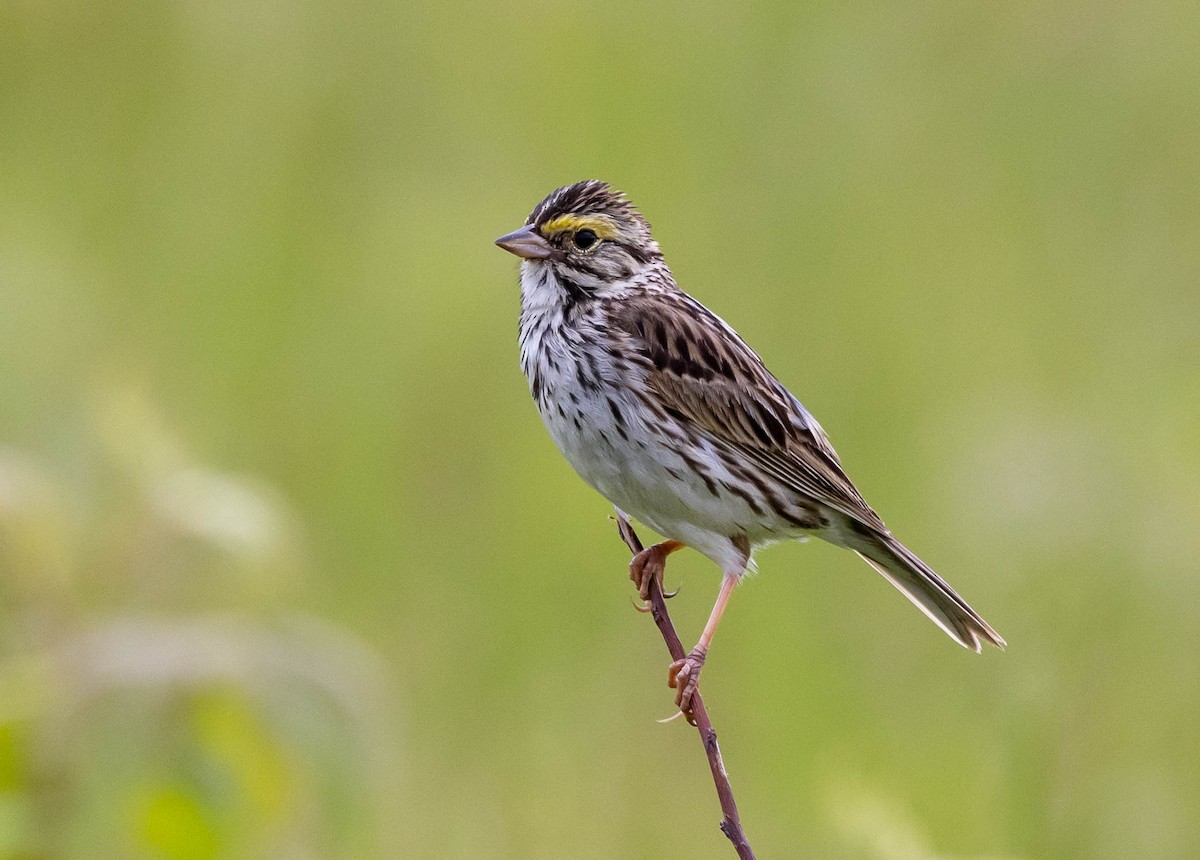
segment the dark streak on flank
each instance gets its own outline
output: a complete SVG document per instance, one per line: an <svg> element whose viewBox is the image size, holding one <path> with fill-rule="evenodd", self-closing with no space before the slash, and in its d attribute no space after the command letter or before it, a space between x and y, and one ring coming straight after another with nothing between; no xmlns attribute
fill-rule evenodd
<svg viewBox="0 0 1200 860"><path fill-rule="evenodd" d="M721 486L730 493L737 496L743 500L747 505L757 516L761 517L765 516L765 512L752 495L739 486L725 481L721 481Z"/></svg>
<svg viewBox="0 0 1200 860"><path fill-rule="evenodd" d="M623 440L628 441L628 436L625 429L625 423L624 418L613 398L607 397L607 402L614 419L616 429Z"/></svg>
<svg viewBox="0 0 1200 860"><path fill-rule="evenodd" d="M719 497L718 487L711 477L704 468L702 464L689 454L684 449L680 448L675 451L685 463L695 474L701 478L710 494L715 497Z"/></svg>
<svg viewBox="0 0 1200 860"><path fill-rule="evenodd" d="M583 354L587 362L592 381L592 387L588 390L599 391L602 375L593 350L583 350Z"/></svg>
<svg viewBox="0 0 1200 860"><path fill-rule="evenodd" d="M578 382L581 388L591 393L596 393L600 391L599 379L594 376L589 377L582 362L578 362L575 366L576 376ZM594 367L592 369L594 374Z"/></svg>

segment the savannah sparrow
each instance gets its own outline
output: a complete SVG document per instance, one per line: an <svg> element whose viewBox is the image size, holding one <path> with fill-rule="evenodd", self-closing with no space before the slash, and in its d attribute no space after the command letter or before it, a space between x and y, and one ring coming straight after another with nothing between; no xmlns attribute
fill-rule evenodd
<svg viewBox="0 0 1200 860"><path fill-rule="evenodd" d="M818 423L730 326L678 287L647 222L622 193L593 179L557 189L535 207L522 228L495 241L498 246L520 257L521 311L519 330L521 364L540 414L555 443L582 478L616 506L670 539L635 556L630 570L644 597L651 576L661 576L667 554L690 545L720 566L724 575L718 598L695 649L670 667L668 680L681 710L688 711L711 640L736 584L744 577L756 549L776 541L813 535L857 553L960 645L979 652L981 640L1003 648L1004 640L932 569L896 539L842 471L838 456Z"/></svg>

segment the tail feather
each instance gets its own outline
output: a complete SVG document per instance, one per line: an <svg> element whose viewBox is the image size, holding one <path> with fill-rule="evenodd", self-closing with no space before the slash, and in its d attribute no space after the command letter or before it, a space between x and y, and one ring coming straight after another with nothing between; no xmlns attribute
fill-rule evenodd
<svg viewBox="0 0 1200 860"><path fill-rule="evenodd" d="M953 588L905 546L893 538L880 535L867 546L857 547L855 552L901 592L938 626L963 646L979 653L982 641L1003 649L1006 644L1003 638L956 593Z"/></svg>

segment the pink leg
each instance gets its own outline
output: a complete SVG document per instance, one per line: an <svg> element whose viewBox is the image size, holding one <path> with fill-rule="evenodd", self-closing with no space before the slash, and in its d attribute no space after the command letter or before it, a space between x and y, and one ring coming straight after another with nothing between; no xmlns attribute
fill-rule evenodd
<svg viewBox="0 0 1200 860"><path fill-rule="evenodd" d="M732 574L726 573L723 579L721 588L713 609L697 644L684 659L675 661L669 668L668 683L669 687L676 689L676 703L680 710L686 713L690 711L691 699L697 687L700 674L712 639L731 596L740 578L740 574Z"/></svg>

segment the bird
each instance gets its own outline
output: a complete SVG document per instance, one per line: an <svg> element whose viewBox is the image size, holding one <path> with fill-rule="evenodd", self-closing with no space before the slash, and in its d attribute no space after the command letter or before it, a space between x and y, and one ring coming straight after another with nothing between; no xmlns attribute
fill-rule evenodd
<svg viewBox="0 0 1200 860"><path fill-rule="evenodd" d="M722 319L679 287L645 218L624 193L594 178L557 188L535 206L522 227L495 240L496 245L520 258L519 361L538 412L554 443L581 478L624 514L632 516L667 538L635 555L629 572L645 601L651 578L661 579L667 556L687 546L697 550L720 568L723 575L717 599L695 648L667 668L678 709L688 714L712 640L736 586L754 569L754 553L772 543L816 537L855 552L960 645L979 653L983 642L1003 649L1006 641L931 568L896 538L847 476L823 428L794 395L769 371L758 354Z"/></svg>

